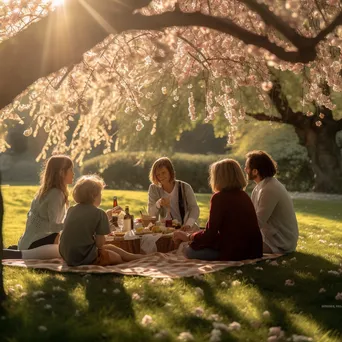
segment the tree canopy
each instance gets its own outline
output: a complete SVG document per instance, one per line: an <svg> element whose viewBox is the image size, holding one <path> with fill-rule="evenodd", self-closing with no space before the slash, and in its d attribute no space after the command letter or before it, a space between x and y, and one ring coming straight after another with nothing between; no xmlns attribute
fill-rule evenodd
<svg viewBox="0 0 342 342"><path fill-rule="evenodd" d="M324 114L311 111L313 103L331 110L336 106L324 90L324 84L333 92L342 91L341 72L342 20L341 2L337 0L168 0L130 0L123 1L101 0L2 0L0 4L1 23L0 30L0 99L2 134L0 128L0 149L6 149L5 134L8 120L22 121L20 111L30 110L31 122L24 135L36 135L41 128L49 135L40 157L54 150L69 153L80 162L91 148L105 142L105 153L110 150L113 139L113 123L121 113L126 120L134 121L137 131L141 130L147 121L152 122L152 135L158 127L158 117L165 102L160 98L168 97L167 104L173 109L182 98L186 98L189 118L195 121L199 116L194 89L199 86L203 89L201 106L205 122L211 122L222 112L227 121L228 141L233 142L238 121L245 118L246 108L240 89L253 88L267 115L272 113L271 106L278 108L269 96L275 78L280 72L287 71L301 75L301 115L316 116L316 126L324 125ZM73 127L72 139L67 139L66 133ZM337 123L342 129L342 118Z"/></svg>

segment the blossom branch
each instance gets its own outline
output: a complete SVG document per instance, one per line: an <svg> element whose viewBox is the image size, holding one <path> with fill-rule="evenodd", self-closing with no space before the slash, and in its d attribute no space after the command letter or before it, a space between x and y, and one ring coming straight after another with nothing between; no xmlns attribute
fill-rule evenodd
<svg viewBox="0 0 342 342"><path fill-rule="evenodd" d="M285 122L282 119L282 118L271 116L268 115L264 113L258 113L254 114L250 113L246 113L246 115L255 119L259 121L269 121L283 123Z"/></svg>

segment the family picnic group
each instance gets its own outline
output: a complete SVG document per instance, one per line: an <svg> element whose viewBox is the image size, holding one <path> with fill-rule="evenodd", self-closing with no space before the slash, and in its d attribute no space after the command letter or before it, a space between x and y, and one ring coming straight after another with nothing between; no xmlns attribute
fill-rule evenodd
<svg viewBox="0 0 342 342"><path fill-rule="evenodd" d="M151 182L148 192L148 213L162 220L168 214L182 224L173 234L174 243L189 242L184 249L185 258L211 261L220 260L236 261L259 258L265 253L289 253L296 249L298 237L298 226L292 201L285 187L276 179L277 165L270 155L263 151L251 151L246 156L244 172L238 162L232 159L226 159L215 162L209 168L209 183L213 192L210 202L209 216L205 229L198 229L199 209L193 189L188 183L176 179L176 172L170 159L165 157L157 159L152 165L149 177ZM19 240L18 245L3 250L3 259L46 259L62 257L69 266L92 265L108 266L142 258L146 255L130 253L112 244L106 243L106 237L110 232L111 209L106 212L99 208L105 183L98 175L82 175L73 186L72 195L76 205L69 207L68 195L68 185L72 184L74 176L73 161L66 155L54 155L48 160L41 175L40 187L32 202L28 213L25 232ZM245 189L249 180L256 183L250 198Z"/></svg>

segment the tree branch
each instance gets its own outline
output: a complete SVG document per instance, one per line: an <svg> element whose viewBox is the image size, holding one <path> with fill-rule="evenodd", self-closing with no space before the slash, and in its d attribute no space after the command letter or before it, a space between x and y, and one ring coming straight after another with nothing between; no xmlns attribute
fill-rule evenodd
<svg viewBox="0 0 342 342"><path fill-rule="evenodd" d="M285 22L280 18L273 13L269 9L265 4L259 3L255 0L239 0L242 2L249 8L256 13L261 17L265 24L273 27L286 38L295 46L299 49L308 46L312 45L311 39L302 36L297 33L296 30L291 27Z"/></svg>
<svg viewBox="0 0 342 342"><path fill-rule="evenodd" d="M281 115L283 123L287 123L299 128L303 127L308 118L300 112L294 112L290 106L285 95L282 93L282 89L279 80L275 79L273 81L273 85L272 89L268 93L271 100L276 108L278 112Z"/></svg>
<svg viewBox="0 0 342 342"><path fill-rule="evenodd" d="M128 0L120 2L115 2L111 0L65 0L64 5L11 38L0 44L0 109L12 102L14 98L37 80L61 69L66 66L80 63L83 54L105 39L109 33L119 33L130 30L160 30L167 27L178 26L195 26L206 27L234 37L244 42L267 50L282 60L294 63L298 62L305 63L315 60L316 56L315 48L318 42L326 37L326 35L342 23L342 13L315 38L307 38L302 36L277 17L265 6L254 0L242 0L250 9L259 14L266 24L271 25L297 47L298 51L288 51L282 47L270 41L268 37L251 32L236 24L232 20L215 17L197 12L193 13L184 13L177 9L173 12L167 12L159 15L147 16L135 12L137 9L149 4L150 0Z"/></svg>
<svg viewBox="0 0 342 342"><path fill-rule="evenodd" d="M263 113L252 114L250 113L246 113L246 115L255 119L259 121L269 121L283 123L285 122L280 118L272 116L269 116Z"/></svg>
<svg viewBox="0 0 342 342"><path fill-rule="evenodd" d="M313 39L313 40L316 46L320 41L321 41L338 26L342 24L342 11L340 14L336 16L334 20L314 38Z"/></svg>

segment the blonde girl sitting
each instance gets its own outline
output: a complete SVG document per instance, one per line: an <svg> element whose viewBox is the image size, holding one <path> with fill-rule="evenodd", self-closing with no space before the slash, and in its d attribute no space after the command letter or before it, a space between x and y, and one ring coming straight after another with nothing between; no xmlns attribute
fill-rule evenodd
<svg viewBox="0 0 342 342"><path fill-rule="evenodd" d="M95 175L87 175L78 179L73 189L73 198L77 204L69 209L65 220L63 232L61 236L59 250L62 257L69 266L74 266L94 264L103 266L112 265L141 258L142 254L131 254L113 245L106 244L105 235L110 234L109 222L106 214L103 210L98 208L101 203L102 195L102 191L105 185L103 180L99 177Z"/></svg>
<svg viewBox="0 0 342 342"><path fill-rule="evenodd" d="M68 191L67 186L72 183L74 174L72 161L68 156L62 155L54 155L47 160L45 167L41 174L40 187L31 204L31 207L27 215L27 219L25 231L19 240L18 245L18 250L7 249L3 250L3 259L46 259L60 257L58 250L58 244L61 230L63 229L63 223L68 205Z"/></svg>

